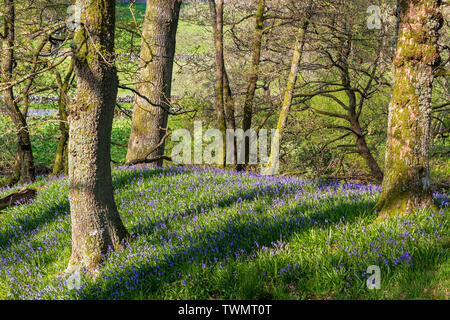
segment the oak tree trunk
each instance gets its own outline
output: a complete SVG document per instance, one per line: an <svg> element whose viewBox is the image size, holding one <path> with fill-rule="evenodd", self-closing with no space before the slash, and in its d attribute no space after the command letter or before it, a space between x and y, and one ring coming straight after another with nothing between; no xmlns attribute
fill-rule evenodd
<svg viewBox="0 0 450 320"><path fill-rule="evenodd" d="M135 104L132 119L132 125L126 160L128 164L134 160L161 157L161 159L152 163L156 166L162 166L165 144L162 140L166 133L168 120L168 112L163 108L170 109L171 88L173 65L176 41L176 36L181 0L147 0L146 12L143 27L139 69L136 90L142 95L148 98L148 100L138 95L135 96ZM162 144L155 149L160 143Z"/></svg>
<svg viewBox="0 0 450 320"><path fill-rule="evenodd" d="M76 0L76 7L82 10L82 20L75 33L72 47L77 84L76 101L69 109L69 196L72 226L72 253L69 263L68 270L84 267L95 272L109 248L116 249L120 247L122 239L127 236L127 232L121 220L114 200L110 161L110 145L114 108L116 103L118 80L115 67L114 52L115 0Z"/></svg>
<svg viewBox="0 0 450 320"><path fill-rule="evenodd" d="M230 85L229 78L226 69L225 64L223 64L224 88L225 102L224 100L225 108L226 128L232 130L234 133L236 129L235 106L234 99ZM232 141L234 153L234 159L237 159L238 155L237 150L237 140L234 136ZM225 141L224 145L225 151L227 148L226 143L230 142L228 138L223 140Z"/></svg>
<svg viewBox="0 0 450 320"><path fill-rule="evenodd" d="M215 109L217 118L218 128L222 134L224 140L226 136L227 121L225 111L226 107L225 106L224 85L227 84L227 105L230 105L231 99L231 90L228 91L229 88L228 77L225 78L226 70L225 72L224 55L223 32L223 16L224 4L223 0L217 0L217 6L215 0L209 0L209 5L211 13L213 32L215 49L216 69L216 75L215 96L216 94ZM224 142L222 150L222 154L218 156L218 161L221 166L225 166L226 162L226 145Z"/></svg>
<svg viewBox="0 0 450 320"><path fill-rule="evenodd" d="M235 130L236 128L235 115L235 108L233 94L230 86L229 79L224 63L224 71L223 69L224 80L225 110L226 123L227 129Z"/></svg>
<svg viewBox="0 0 450 320"><path fill-rule="evenodd" d="M258 0L258 4L256 13L256 17L254 39L252 50L252 59L249 74L249 81L244 102L243 115L243 120L242 125L244 132L250 129L251 127L253 112L253 102L257 85L261 53L261 49L263 34L264 20L265 0ZM245 162L248 163L250 150L249 139L245 138ZM244 168L238 167L238 171Z"/></svg>
<svg viewBox="0 0 450 320"><path fill-rule="evenodd" d="M429 147L432 85L434 77L434 69L440 61L440 56L437 45L438 39L438 32L442 25L442 17L440 13L440 1L426 1L400 0L399 5L399 19L398 34L394 66L395 71L393 89L389 106L388 129L388 136L382 192L376 210L380 211L380 217L398 214L422 205L430 204L432 199L430 189L429 164Z"/></svg>

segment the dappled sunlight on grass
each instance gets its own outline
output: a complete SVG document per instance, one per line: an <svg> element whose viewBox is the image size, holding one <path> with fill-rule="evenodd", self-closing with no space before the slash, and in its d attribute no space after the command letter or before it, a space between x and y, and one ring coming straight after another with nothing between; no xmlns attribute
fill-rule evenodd
<svg viewBox="0 0 450 320"><path fill-rule="evenodd" d="M374 224L376 215L373 211L380 189L374 185L323 183L292 178L263 177L249 173L241 174L213 169L171 167L163 169L124 166L116 169L113 176L116 202L123 220L132 237L120 252L109 252L101 269L102 275L94 280L83 274L81 288L70 290L66 286L67 277L63 272L70 256L70 219L67 195L67 180L63 177L38 182L44 186L33 203L6 210L0 219L0 298L45 299L220 299L399 298L423 298L443 295L429 273L439 269L439 277L448 277L442 266L448 265L448 197L435 192L435 198L442 208L435 212L420 211ZM382 290L368 290L366 286L366 268L374 264L381 268ZM406 287L410 278L416 278L414 286Z"/></svg>

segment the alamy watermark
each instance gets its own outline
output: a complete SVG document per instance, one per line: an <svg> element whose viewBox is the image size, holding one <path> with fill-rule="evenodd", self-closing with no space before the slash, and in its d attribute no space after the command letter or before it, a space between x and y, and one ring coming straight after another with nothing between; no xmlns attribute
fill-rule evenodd
<svg viewBox="0 0 450 320"><path fill-rule="evenodd" d="M76 5L71 5L67 7L67 13L69 14L69 18L67 20L66 24L67 28L71 31L75 31L78 26L81 25L81 19L82 11L80 7Z"/></svg>
<svg viewBox="0 0 450 320"><path fill-rule="evenodd" d="M178 143L173 147L171 156L174 163L187 165L194 164L222 164L224 159L226 164L249 164L251 165L260 164L262 174L269 172L266 167L269 162L269 138L271 142L270 147L271 154L270 165L270 174L274 174L278 171L279 149L279 135L277 130L272 129L269 137L268 129L262 129L257 132L253 128L244 132L241 128L234 130L226 129L226 137L223 137L223 133L217 129L209 129L204 131L202 121L195 121L194 124L193 136L188 129L178 129L173 132L171 136L171 140ZM246 138L248 142L248 160L247 163L245 157L246 151Z"/></svg>
<svg viewBox="0 0 450 320"><path fill-rule="evenodd" d="M81 288L81 275L79 270L76 270L69 276L66 282L67 288L70 290L77 290Z"/></svg>
<svg viewBox="0 0 450 320"><path fill-rule="evenodd" d="M375 265L371 265L367 267L366 273L370 275L367 280L366 283L368 290L378 289L376 290L381 289L381 271L379 266Z"/></svg>
<svg viewBox="0 0 450 320"><path fill-rule="evenodd" d="M367 25L368 29L372 30L373 29L381 29L381 10L379 6L375 5L372 5L367 8L366 13L370 14L370 15L367 20Z"/></svg>

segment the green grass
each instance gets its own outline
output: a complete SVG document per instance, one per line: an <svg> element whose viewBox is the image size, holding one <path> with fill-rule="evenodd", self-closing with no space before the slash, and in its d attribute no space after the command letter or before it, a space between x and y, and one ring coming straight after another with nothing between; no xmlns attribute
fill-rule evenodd
<svg viewBox="0 0 450 320"><path fill-rule="evenodd" d="M32 203L5 210L0 216L0 299L235 299L448 299L450 273L448 215L448 195L435 194L437 203L444 203L440 210L413 212L401 218L392 218L382 223L374 223L376 216L372 209L378 198L379 187L350 184L326 186L313 182L287 178L265 178L248 174L241 175L213 170L172 168L161 170L130 168L117 168L114 172L115 199L126 227L134 236L123 251L109 253L99 278L95 281L83 274L81 289L68 290L64 273L71 253L70 221L67 182L65 178L40 177L32 186L39 188L38 198ZM53 163L57 140L50 137L59 134L57 123L30 119L33 149L36 162L50 167ZM180 20L176 54L203 54L212 50L212 39L207 27ZM15 140L9 118L0 117L1 164L14 162ZM114 119L112 141L121 144L128 143L131 122L127 119ZM373 263L381 267L381 290L369 290L366 286L366 268ZM170 117L169 128L189 128L193 122L187 116ZM126 148L113 145L111 152L113 163L125 163ZM442 167L432 167L431 175L434 180L449 176L447 158ZM124 51L131 38L129 34L119 32L117 42ZM201 108L204 102L189 98L183 102L186 108ZM118 68L132 73L136 65L118 61ZM131 16L122 8L118 20L129 21ZM332 111L336 107L321 99L313 102L320 106L327 105ZM191 86L190 78L178 75L181 80ZM0 189L0 196L6 195L12 189ZM168 154L173 144L169 138L167 145ZM48 105L32 105L38 108L53 107ZM139 47L139 38L131 46ZM122 89L118 95L130 94ZM184 93L176 87L173 92Z"/></svg>
<svg viewBox="0 0 450 320"><path fill-rule="evenodd" d="M41 179L34 184L41 190L33 203L6 210L0 219L0 298L9 299L324 299L448 299L449 259L448 207L434 211L425 210L411 213L400 218L392 218L382 223L374 223L376 216L372 209L378 197L379 187L354 184L336 184L326 185L290 178L268 178L245 174L190 168L147 169L139 168L118 168L114 173L115 198L124 224L133 236L122 251L109 253L101 269L101 276L94 280L83 274L80 289L69 290L65 284L68 276L63 274L70 255L70 221L66 179ZM374 264L381 267L381 290L369 290L366 286L366 268ZM436 203L448 206L448 197L436 194ZM11 191L0 190L0 196Z"/></svg>

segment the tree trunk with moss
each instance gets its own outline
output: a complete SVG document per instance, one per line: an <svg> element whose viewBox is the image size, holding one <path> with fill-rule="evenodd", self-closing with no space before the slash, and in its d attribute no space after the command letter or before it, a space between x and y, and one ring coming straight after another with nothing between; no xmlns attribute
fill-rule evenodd
<svg viewBox="0 0 450 320"><path fill-rule="evenodd" d="M380 213L380 217L399 214L411 209L424 205L430 205L432 200L430 188L429 165L429 147L432 85L434 77L434 68L439 64L440 58L437 42L438 38L438 32L442 25L442 17L440 13L440 1L424 1L401 0L399 4L399 22L397 43L394 64L395 71L393 88L389 107L388 130L388 136L383 184L383 189L376 208Z"/></svg>
<svg viewBox="0 0 450 320"><path fill-rule="evenodd" d="M235 107L234 100L229 81L229 78L224 64L224 72L223 70L224 78L224 91L225 99L224 97L225 109L225 113L227 129L235 130L236 128L235 115Z"/></svg>
<svg viewBox="0 0 450 320"><path fill-rule="evenodd" d="M126 159L127 163L140 159L155 159L164 155L165 144L162 140L166 133L168 120L168 111L170 107L172 75L176 41L176 36L181 0L147 0L146 12L143 25L142 40L138 78L136 89L142 96L136 95L132 121L132 126ZM153 162L154 166L162 166L163 159Z"/></svg>
<svg viewBox="0 0 450 320"><path fill-rule="evenodd" d="M263 34L264 20L265 0L258 0L258 4L256 12L254 38L252 50L252 59L249 74L249 81L246 93L243 110L243 118L242 125L244 132L250 129L251 127L253 112L253 104L258 78L259 68L261 56L261 50ZM250 150L249 139L245 138L245 162L248 163ZM237 170L242 170L244 166L238 166Z"/></svg>
<svg viewBox="0 0 450 320"><path fill-rule="evenodd" d="M226 70L225 63L223 72L224 78L224 89L225 101L224 99L225 108L226 128L232 130L232 132L235 132L236 128L235 107L235 104L230 84L228 75ZM234 137L232 142L233 144L234 155L234 159L237 159L237 144L236 137ZM224 139L226 145L229 139ZM228 147L224 144L225 149Z"/></svg>
<svg viewBox="0 0 450 320"><path fill-rule="evenodd" d="M34 181L35 177L35 171L34 162L29 131L25 115L21 112L14 96L14 88L7 84L13 80L14 55L15 37L15 10L14 1L10 0L5 0L3 17L4 27L3 33L1 37L2 46L0 72L2 85L6 88L1 92L8 114L13 122L17 132L17 160L15 166L14 174L7 183L10 185L19 182L27 182Z"/></svg>
<svg viewBox="0 0 450 320"><path fill-rule="evenodd" d="M231 90L228 91L229 88L228 77L225 78L226 73L225 69L224 58L223 35L223 16L224 4L223 0L218 0L216 5L216 0L209 0L209 5L211 14L211 18L213 30L213 34L215 50L216 67L215 104L215 109L217 118L218 128L222 134L222 135L225 140L226 134L227 122L225 110L226 109L225 100L225 93L227 93L227 106L230 106ZM224 142L221 154L218 161L221 166L225 166L226 162L226 145ZM226 83L227 85L227 91L223 90Z"/></svg>
<svg viewBox="0 0 450 320"><path fill-rule="evenodd" d="M82 11L81 25L77 27L72 46L77 84L76 101L69 107L69 198L71 211L72 233L72 253L69 263L68 272L84 266L95 273L109 248L116 249L120 247L122 241L128 234L122 222L114 200L110 161L110 145L112 125L117 93L118 80L115 66L114 53L115 0L76 0L76 7Z"/></svg>
<svg viewBox="0 0 450 320"><path fill-rule="evenodd" d="M265 175L273 175L277 172L279 164L279 153L281 141L285 128L286 128L288 116L292 102L294 94L295 85L297 81L297 76L305 42L305 35L309 24L309 20L306 20L300 29L297 37L293 55L291 64L291 68L288 79L283 101L278 119L276 131L272 139L270 155L264 172Z"/></svg>

